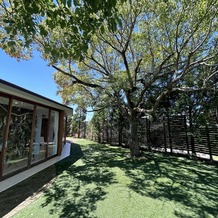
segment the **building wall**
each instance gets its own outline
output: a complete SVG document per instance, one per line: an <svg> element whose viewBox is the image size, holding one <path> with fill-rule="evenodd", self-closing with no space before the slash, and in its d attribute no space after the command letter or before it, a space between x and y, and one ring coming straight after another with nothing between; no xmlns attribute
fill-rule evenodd
<svg viewBox="0 0 218 218"><path fill-rule="evenodd" d="M62 139L64 135L63 128L64 130L64 111L38 103L27 100L3 93L0 93L0 180L8 177L26 169L32 166L47 160L49 158L61 154L62 146Z"/></svg>

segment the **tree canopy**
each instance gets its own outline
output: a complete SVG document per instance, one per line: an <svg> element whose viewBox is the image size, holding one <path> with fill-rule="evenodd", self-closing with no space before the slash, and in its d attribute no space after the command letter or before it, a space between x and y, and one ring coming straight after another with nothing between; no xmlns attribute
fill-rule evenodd
<svg viewBox="0 0 218 218"><path fill-rule="evenodd" d="M13 57L18 58L29 58L33 47L39 50L45 59L50 63L58 63L66 59L82 59L83 55L83 52L86 52L91 36L97 29L101 29L103 23L107 23L107 24L111 30L115 30L117 17L116 16L116 0L98 0L94 1L88 0L41 0L37 1L21 0L0 0L0 23L1 21L0 36L1 42L0 47Z"/></svg>

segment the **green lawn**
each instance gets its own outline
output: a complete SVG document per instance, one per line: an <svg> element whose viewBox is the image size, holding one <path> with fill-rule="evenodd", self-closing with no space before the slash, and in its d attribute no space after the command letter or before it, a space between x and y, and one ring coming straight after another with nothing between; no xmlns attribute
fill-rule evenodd
<svg viewBox="0 0 218 218"><path fill-rule="evenodd" d="M78 140L78 144L72 144L71 157L68 157L56 166L58 176L50 189L46 191L44 195L16 215L15 217L41 217L63 217L67 218L71 217L75 218L79 217L122 218L145 218L149 217L153 218L174 217L187 218L202 217L218 217L218 167L209 165L179 157L172 157L159 154L153 154L145 153L145 158L137 159L130 159L125 156L128 150L121 148L104 145L100 145L86 140ZM80 159L74 162L75 156Z"/></svg>

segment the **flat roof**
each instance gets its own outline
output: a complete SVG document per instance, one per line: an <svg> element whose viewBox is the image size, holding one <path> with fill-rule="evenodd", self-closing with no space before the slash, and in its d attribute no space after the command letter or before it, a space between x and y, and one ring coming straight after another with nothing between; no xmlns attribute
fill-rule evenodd
<svg viewBox="0 0 218 218"><path fill-rule="evenodd" d="M21 98L38 103L55 108L61 110L65 111L65 113L69 116L71 116L73 113L73 109L63 104L62 104L50 99L38 94L28 90L16 85L1 79L0 80L0 92L11 95Z"/></svg>

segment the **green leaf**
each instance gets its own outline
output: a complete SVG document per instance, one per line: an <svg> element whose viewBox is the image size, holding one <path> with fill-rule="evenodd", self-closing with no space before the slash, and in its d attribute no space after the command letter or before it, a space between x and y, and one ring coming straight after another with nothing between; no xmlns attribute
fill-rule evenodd
<svg viewBox="0 0 218 218"><path fill-rule="evenodd" d="M105 29L103 25L101 25L100 30L102 34L105 32Z"/></svg>
<svg viewBox="0 0 218 218"><path fill-rule="evenodd" d="M66 5L66 0L61 0L62 4L65 5Z"/></svg>
<svg viewBox="0 0 218 218"><path fill-rule="evenodd" d="M67 6L70 8L72 5L72 0L67 0Z"/></svg>
<svg viewBox="0 0 218 218"><path fill-rule="evenodd" d="M12 29L12 27L11 26L6 26L5 29L8 35L11 31Z"/></svg>

